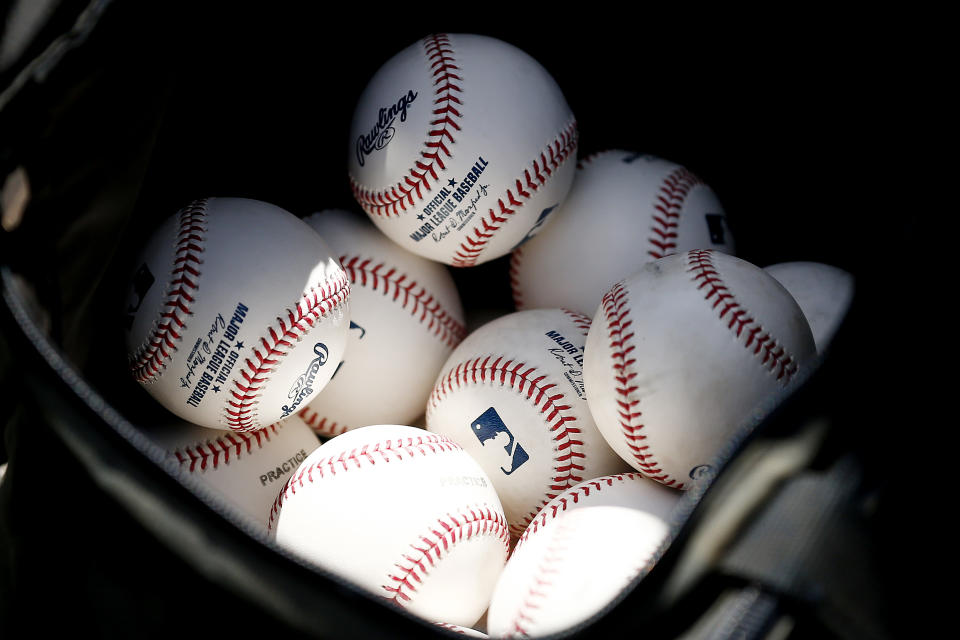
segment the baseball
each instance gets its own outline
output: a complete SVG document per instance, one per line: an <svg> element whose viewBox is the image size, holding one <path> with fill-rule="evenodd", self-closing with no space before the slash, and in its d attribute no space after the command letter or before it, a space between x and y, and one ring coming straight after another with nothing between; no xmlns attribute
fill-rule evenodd
<svg viewBox="0 0 960 640"><path fill-rule="evenodd" d="M673 512L681 493L634 472L600 477L576 485L547 504L519 539L495 588L488 611L487 630L492 637L534 637L562 631L585 621L608 605L638 577L650 570L671 538Z"/></svg>
<svg viewBox="0 0 960 640"><path fill-rule="evenodd" d="M571 191L541 233L513 251L510 258L510 283L516 309L563 307L593 316L597 310L603 294L615 283L636 273L645 262L693 249L710 248L734 255L735 247L723 208L713 190L684 166L658 157L620 150L608 150L580 160ZM602 251L603 260L596 259L598 249Z"/></svg>
<svg viewBox="0 0 960 640"><path fill-rule="evenodd" d="M468 637L477 638L488 638L489 636L482 632L470 627L466 627L439 622L435 623L435 624L442 628L455 634L463 635Z"/></svg>
<svg viewBox="0 0 960 640"><path fill-rule="evenodd" d="M711 250L696 250L665 257L644 265L637 274L610 287L594 317L585 347L584 380L589 407L604 438L634 469L665 484L685 490L697 478L712 476L711 462L737 430L761 418L770 402L780 398L810 369L816 357L813 335L801 310L792 297L769 273L741 259Z"/></svg>
<svg viewBox="0 0 960 640"><path fill-rule="evenodd" d="M506 255L518 244L537 233L568 192L574 175L578 130L573 114L554 78L534 58L514 46L492 37L470 34L433 34L397 53L378 70L361 95L353 115L348 170L354 196L364 210L388 237L413 253L453 266L470 267Z"/></svg>
<svg viewBox="0 0 960 640"><path fill-rule="evenodd" d="M447 266L410 253L385 237L364 214L332 209L310 215L304 220L335 248L350 283L350 329L345 357L328 385L297 416L322 436L331 437L358 426L389 423L410 425L424 414L426 402L441 367L453 349L465 337L464 314L457 288Z"/></svg>
<svg viewBox="0 0 960 640"><path fill-rule="evenodd" d="M780 263L764 267L765 271L771 275L790 292L799 305L810 325L817 348L818 354L822 354L828 349L854 298L855 282L852 274L840 268L826 264L808 261Z"/></svg>
<svg viewBox="0 0 960 640"><path fill-rule="evenodd" d="M126 346L131 374L153 397L174 414L198 426L242 432L259 430L298 411L328 382L343 355L349 323L349 282L343 269L322 238L298 217L272 204L241 198L211 198L194 201L166 220L151 237L133 274L128 300Z"/></svg>
<svg viewBox="0 0 960 640"><path fill-rule="evenodd" d="M520 535L542 506L565 490L583 480L629 469L606 443L594 424L585 396L582 363L590 318L560 309L518 311L493 320L467 336L446 361L426 407L427 430L450 437L478 461L492 481L502 503L513 536Z"/></svg>
<svg viewBox="0 0 960 640"><path fill-rule="evenodd" d="M286 421L272 424L260 430L249 432L234 432L210 429L179 421L147 426L147 437L164 449L183 475L194 479L231 503L266 531L270 513L279 490L296 469L320 444L318 437L305 425Z"/></svg>
<svg viewBox="0 0 960 640"><path fill-rule="evenodd" d="M479 620L487 607L494 585L506 562L510 539L501 504L487 476L462 448L448 438L413 427L394 425L373 425L353 429L325 442L304 461L278 496L269 523L277 543L320 567L428 620L469 627Z"/></svg>

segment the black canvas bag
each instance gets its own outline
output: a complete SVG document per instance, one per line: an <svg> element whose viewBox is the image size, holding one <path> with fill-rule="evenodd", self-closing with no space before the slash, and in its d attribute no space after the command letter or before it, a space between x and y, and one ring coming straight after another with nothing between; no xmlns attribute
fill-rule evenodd
<svg viewBox="0 0 960 640"><path fill-rule="evenodd" d="M220 194L264 199L302 216L325 207L353 207L343 163L350 113L367 79L390 54L433 29L482 32L516 43L542 61L558 79L581 123L581 155L607 148L636 148L685 161L719 191L744 258L760 265L789 260L817 260L847 269L857 277L858 295L825 360L793 395L771 400L771 413L757 428L734 439L717 464L721 472L711 487L686 495L674 539L658 565L601 614L565 635L570 637L763 638L790 628L794 637L888 638L899 632L897 568L883 563L903 500L882 470L883 446L864 432L882 432L887 424L865 413L863 397L848 381L863 370L872 270L850 243L856 224L840 215L845 204L828 175L814 185L804 177L829 124L783 106L805 67L782 50L790 81L743 67L751 57L675 53L669 68L620 31L564 42L554 29L536 30L468 16L407 29L370 20L358 7L333 20L321 9L243 11L116 1L54 4L4 60L0 106L0 177L5 178L0 351L4 476L0 484L0 637L83 632L94 637L157 637L271 633L277 637L427 637L449 633L391 608L265 541L243 516L176 471L136 426L145 396L123 373L119 308L130 255L158 221L194 198ZM510 309L509 289L483 285L508 278L501 260L453 273L470 306ZM698 62L699 89L677 82ZM8 26L24 2L5 9ZM745 113L763 98L768 112ZM648 52L669 43L648 41Z"/></svg>

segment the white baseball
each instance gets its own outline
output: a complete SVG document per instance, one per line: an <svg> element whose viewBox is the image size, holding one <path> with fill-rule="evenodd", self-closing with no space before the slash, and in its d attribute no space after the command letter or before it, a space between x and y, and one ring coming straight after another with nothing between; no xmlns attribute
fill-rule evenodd
<svg viewBox="0 0 960 640"><path fill-rule="evenodd" d="M634 276L618 283L605 294L587 339L584 366L587 400L598 427L609 444L638 471L665 484L683 489L701 475L710 478L711 464L736 431L763 417L773 401L779 401L810 368L816 357L813 337L802 311L787 291L770 275L747 261L715 251L696 250L665 257L647 264Z"/></svg>
<svg viewBox="0 0 960 640"><path fill-rule="evenodd" d="M590 320L585 316L556 308L514 312L493 320L467 336L452 353L437 380L426 409L427 430L449 436L475 458L493 482L503 504L512 535L519 536L541 507L565 490L586 479L629 469L614 453L598 431L589 410L583 386L582 358Z"/></svg>
<svg viewBox="0 0 960 640"><path fill-rule="evenodd" d="M422 416L435 379L446 359L465 334L463 309L457 288L447 266L410 253L384 237L364 214L334 209L313 214L304 220L338 251L340 261L350 281L350 329L346 353L332 381L297 415L320 435L330 437L359 426L388 423L410 425Z"/></svg>
<svg viewBox="0 0 960 640"><path fill-rule="evenodd" d="M845 270L831 265L809 261L797 261L780 263L764 267L765 271L771 275L790 292L803 311L810 325L817 347L818 353L822 355L829 347L853 300L855 288L855 280L853 275Z"/></svg>
<svg viewBox="0 0 960 640"><path fill-rule="evenodd" d="M470 627L483 615L508 553L509 534L500 502L487 475L461 447L446 437L409 426L377 425L356 428L329 440L312 453L288 481L273 510L270 525L277 543L316 565L430 621Z"/></svg>
<svg viewBox="0 0 960 640"><path fill-rule="evenodd" d="M297 468L320 444L318 437L305 425L287 421L272 424L260 430L249 432L232 432L205 428L181 421L166 424L148 425L145 431L149 439L166 450L169 458L176 461L182 473L207 486L266 529L274 502L285 482Z"/></svg>
<svg viewBox="0 0 960 640"><path fill-rule="evenodd" d="M406 249L433 260L460 267L477 265L510 253L513 247L538 231L551 211L566 195L573 179L577 145L576 120L555 80L536 60L516 47L492 37L470 34L435 34L398 52L377 71L360 97L352 118L349 174L355 198L383 232Z"/></svg>
<svg viewBox="0 0 960 640"><path fill-rule="evenodd" d="M601 611L623 592L634 579L645 574L653 567L672 535L672 514L682 493L634 473L601 477L578 484L545 506L518 541L495 588L488 611L487 630L492 637L530 637L547 635L571 628Z"/></svg>
<svg viewBox="0 0 960 640"><path fill-rule="evenodd" d="M127 347L130 371L158 402L184 420L204 427L242 432L259 430L299 410L328 382L345 349L349 317L349 283L344 271L324 240L298 217L272 204L241 198L210 198L193 202L171 217L153 234L143 252L129 293Z"/></svg>
<svg viewBox="0 0 960 640"><path fill-rule="evenodd" d="M604 293L615 283L636 273L645 262L692 249L711 248L735 255L734 239L726 222L724 210L713 190L684 166L658 157L619 150L608 150L581 160L570 192L541 233L513 251L510 260L510 282L516 309L564 307L594 316ZM597 259L598 248L602 253L602 259Z"/></svg>
<svg viewBox="0 0 960 640"><path fill-rule="evenodd" d="M486 634L473 628L439 622L434 624L448 631L461 635L474 638L489 638Z"/></svg>

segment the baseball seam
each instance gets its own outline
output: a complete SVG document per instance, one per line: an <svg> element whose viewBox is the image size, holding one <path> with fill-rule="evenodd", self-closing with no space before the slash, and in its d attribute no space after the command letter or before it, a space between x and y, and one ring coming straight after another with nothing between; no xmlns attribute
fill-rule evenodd
<svg viewBox="0 0 960 640"><path fill-rule="evenodd" d="M591 492L595 494L603 491L604 487L613 486L614 482L622 482L639 478L643 478L643 474L628 472L627 473L615 474L594 479L579 484L560 496L549 509L541 509L537 516L518 539L512 553L516 553L519 548L530 538L556 519L558 515L566 511L569 505L575 505L590 497Z"/></svg>
<svg viewBox="0 0 960 640"><path fill-rule="evenodd" d="M434 624L451 632L463 635L468 635L464 628L450 623L440 622L434 622Z"/></svg>
<svg viewBox="0 0 960 640"><path fill-rule="evenodd" d="M530 625L536 622L535 617L536 611L542 607L541 603L549 597L549 588L556 586L556 576L559 572L558 566L567 556L569 552L568 544L571 538L568 531L561 526L557 533L550 542L530 580L530 585L527 589L525 596L519 599L517 609L513 615L507 637L518 634L524 637L529 636Z"/></svg>
<svg viewBox="0 0 960 640"><path fill-rule="evenodd" d="M661 469L645 441L646 437L642 432L644 426L640 421L642 414L638 407L641 399L635 396L637 386L632 384L632 380L637 376L637 372L630 369L636 360L630 355L636 346L630 343L634 335L630 328L632 322L627 292L622 281L616 284L604 295L601 306L606 323L613 374L616 409L621 430L631 454L639 466L642 473L666 485L684 489L684 483L672 478Z"/></svg>
<svg viewBox="0 0 960 640"><path fill-rule="evenodd" d="M519 634L525 637L530 635L530 625L536 622L535 615L550 595L549 588L555 586L564 579L558 566L578 548L574 544L572 549L570 544L576 539L574 535L575 529L561 518L533 574L525 597L519 599L518 606L511 620L511 631L507 632L507 637ZM554 505L550 514L543 513L543 518L536 519L542 523L539 528L529 528L511 551L515 555L520 544L545 527L547 521L554 522L559 514L567 510L567 497L574 505L581 499L588 500L592 489L595 494L610 486L617 480L621 482L625 479L642 478L642 474L627 473L599 478L576 488L571 492L563 497L562 504ZM670 536L655 547L631 569L631 575L625 583L625 587L639 576L647 574L656 563L671 540Z"/></svg>
<svg viewBox="0 0 960 640"><path fill-rule="evenodd" d="M182 331L186 328L185 319L192 314L189 307L196 301L200 272L198 266L203 264L204 241L207 199L200 199L192 202L179 212L179 227L176 238L174 259L164 305L159 319L154 321L150 335L130 358L131 370L136 380L142 383L155 382L166 366L182 337Z"/></svg>
<svg viewBox="0 0 960 640"><path fill-rule="evenodd" d="M655 212L652 216L651 236L647 239L650 247L647 254L654 258L660 258L676 253L679 222L679 218L686 198L691 189L705 183L684 167L679 167L670 173L664 180L654 198L652 206Z"/></svg>
<svg viewBox="0 0 960 640"><path fill-rule="evenodd" d="M582 432L577 426L577 420L570 405L556 383L548 380L548 374L538 374L536 367L503 356L485 355L458 364L441 377L435 386L427 406L428 416L447 395L468 384L494 384L498 382L502 386L509 386L532 402L542 415L554 442L554 475L543 500L525 516L520 524L514 523L510 524L511 535L519 536L541 507L557 496L561 492L582 481L583 477L575 474L586 471L582 463L586 455L582 449L584 442L577 438Z"/></svg>
<svg viewBox="0 0 960 640"><path fill-rule="evenodd" d="M432 334L438 337L448 348L453 348L462 340L466 333L465 327L442 307L441 303L422 286L395 267L389 267L383 262L373 265L374 259L343 255L340 260L352 283L374 291L381 291L384 297L391 296L392 302L398 302L402 309L406 309Z"/></svg>
<svg viewBox="0 0 960 640"><path fill-rule="evenodd" d="M503 515L486 504L442 517L414 542L409 545L411 550L403 554L401 560L395 563L398 572L387 574L388 583L381 586L387 594L387 599L403 607L412 600L420 585L439 561L459 543L468 541L478 536L491 536L498 539L503 543L505 551L509 549L510 537Z"/></svg>
<svg viewBox="0 0 960 640"><path fill-rule="evenodd" d="M522 310L526 307L521 289L520 278L524 257L524 244L514 250L511 254L509 266L509 276L511 287L511 291L515 309ZM581 170L588 164L590 164L599 157L610 153L610 151L601 151L590 154L579 159L576 166L577 170Z"/></svg>
<svg viewBox="0 0 960 640"><path fill-rule="evenodd" d="M695 250L688 253L688 272L692 274L692 279L698 289L705 292L704 300L712 303L712 308L718 311L718 317L722 320L727 320L727 328L732 331L738 340L744 338L744 347L752 352L759 359L762 366L775 376L778 382L787 384L797 372L799 367L795 358L751 317L748 312L735 298L723 281L712 260L713 250Z"/></svg>
<svg viewBox="0 0 960 640"><path fill-rule="evenodd" d="M613 152L613 150L604 150L600 151L597 151L581 157L577 163L577 169L581 170L601 157L605 156Z"/></svg>
<svg viewBox="0 0 960 640"><path fill-rule="evenodd" d="M491 207L486 216L480 219L480 224L473 227L454 254L451 264L457 267L467 267L475 265L491 239L520 207L536 193L546 182L571 156L575 156L578 136L577 124L575 119L560 131L556 139L547 146L514 181L514 189L508 188L504 196L498 199L496 208Z"/></svg>
<svg viewBox="0 0 960 640"><path fill-rule="evenodd" d="M422 456L438 454L451 451L462 451L462 447L445 436L430 433L420 436L392 439L374 443L369 443L357 448L349 449L332 456L323 457L308 465L302 466L288 479L274 501L268 523L268 529L272 529L274 522L285 502L297 493L298 488L303 488L305 483L312 484L325 478L360 470L380 463L403 462Z"/></svg>
<svg viewBox="0 0 960 640"><path fill-rule="evenodd" d="M315 432L320 435L327 437L333 437L341 434L351 429L348 425L331 420L324 416L323 416L308 406L301 409L297 415L302 420Z"/></svg>
<svg viewBox="0 0 960 640"><path fill-rule="evenodd" d="M584 337L588 335L590 327L592 323L592 318L582 313L561 307L561 310L574 324Z"/></svg>
<svg viewBox="0 0 960 640"><path fill-rule="evenodd" d="M450 147L455 143L453 131L459 132L461 128L457 121L462 117L456 106L462 104L459 95L462 90L456 83L462 81L448 34L434 34L423 39L426 57L431 70L435 89L432 113L434 117L430 122L424 149L400 182L385 191L375 191L363 187L351 176L351 187L356 199L367 213L378 216L398 216L423 197L423 192L432 190L430 180L438 181L437 166L441 170L445 170L444 157L451 157Z"/></svg>
<svg viewBox="0 0 960 640"><path fill-rule="evenodd" d="M261 334L251 348L252 356L245 359L238 375L232 378L233 389L224 409L224 421L233 431L251 431L256 429L258 424L257 409L261 386L269 380L269 375L285 356L322 318L341 306L349 297L350 285L345 273L339 272L332 275L325 281L310 288L295 305L293 309L286 309L283 316L277 316L276 325L268 326L265 334Z"/></svg>
<svg viewBox="0 0 960 640"><path fill-rule="evenodd" d="M173 453L181 466L188 465L188 472L205 471L210 467L217 469L220 464L229 465L231 461L231 456L239 460L244 451L252 455L254 448L262 449L272 436L278 434L280 426L275 423L262 429L247 433L239 433L227 432L223 435L213 440L207 440L177 448Z"/></svg>

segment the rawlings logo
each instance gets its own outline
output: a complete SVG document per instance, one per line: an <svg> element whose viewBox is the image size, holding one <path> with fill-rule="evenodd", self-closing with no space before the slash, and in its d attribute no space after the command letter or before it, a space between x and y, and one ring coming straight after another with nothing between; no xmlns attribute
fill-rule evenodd
<svg viewBox="0 0 960 640"><path fill-rule="evenodd" d="M714 470L712 466L707 464L701 464L692 468L689 473L689 477L694 480L701 480L708 479L714 475Z"/></svg>
<svg viewBox="0 0 960 640"><path fill-rule="evenodd" d="M282 406L283 413L280 418L286 417L293 413L306 397L313 393L313 383L316 375L320 367L326 363L328 356L328 348L322 343L315 343L314 352L318 357L312 360L303 374L298 377L288 393L288 397L294 401L291 404Z"/></svg>
<svg viewBox="0 0 960 640"><path fill-rule="evenodd" d="M396 103L388 107L380 108L378 114L378 120L367 135L362 135L358 138L356 148L357 159L360 166L364 166L366 156L387 146L394 136L395 130L392 126L398 115L401 122L405 122L408 108L416 98L418 94L410 89L407 94L400 97Z"/></svg>

